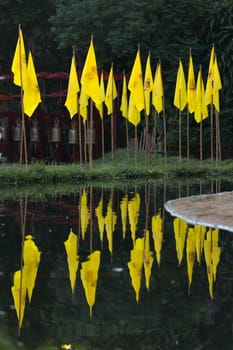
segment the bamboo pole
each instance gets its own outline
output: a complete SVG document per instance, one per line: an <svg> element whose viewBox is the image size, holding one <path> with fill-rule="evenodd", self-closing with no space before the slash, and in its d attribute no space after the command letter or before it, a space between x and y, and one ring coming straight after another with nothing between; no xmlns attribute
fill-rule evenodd
<svg viewBox="0 0 233 350"><path fill-rule="evenodd" d="M145 155L145 165L150 165L150 157L149 140L149 117L145 112L145 117L146 133L146 138Z"/></svg>
<svg viewBox="0 0 233 350"><path fill-rule="evenodd" d="M80 164L82 167L82 134L81 129L82 125L81 120L80 109L78 115L78 119L79 135L79 156Z"/></svg>
<svg viewBox="0 0 233 350"><path fill-rule="evenodd" d="M20 154L20 165L22 165L23 161L23 156L25 161L26 166L28 165L28 161L27 144L26 138L25 121L24 107L23 100L23 89L22 85L23 85L22 66L22 59L21 55L22 55L21 49L20 30L20 24L18 29L19 37L19 52L20 60L19 58L20 66L20 75L21 85L20 89L21 101L21 116L22 120L21 135Z"/></svg>
<svg viewBox="0 0 233 350"><path fill-rule="evenodd" d="M105 160L105 156L104 143L104 121L102 116L101 121L101 136L102 152L102 158L103 164Z"/></svg>
<svg viewBox="0 0 233 350"><path fill-rule="evenodd" d="M182 150L181 135L181 110L179 110L179 161L181 164L182 154Z"/></svg>
<svg viewBox="0 0 233 350"><path fill-rule="evenodd" d="M157 130L155 129L157 129L156 114L156 109L154 112L154 127L153 138L154 154L154 159L156 159L157 148L156 146L157 138L156 134Z"/></svg>
<svg viewBox="0 0 233 350"><path fill-rule="evenodd" d="M93 102L91 99L90 106L90 122L89 139L89 164L91 170L93 167Z"/></svg>
<svg viewBox="0 0 233 350"><path fill-rule="evenodd" d="M163 127L164 143L164 157L165 165L167 165L167 138L166 133L167 135L166 124L166 116L165 109L164 96L163 99Z"/></svg>
<svg viewBox="0 0 233 350"><path fill-rule="evenodd" d="M22 298L23 278L23 254L24 250L25 232L26 226L27 210L28 200L28 196L26 193L25 202L21 196L20 199L20 208L21 228L21 246L20 265L20 272L21 270L20 277L20 283L19 302L19 308L18 327L18 333L20 336L20 323L22 312Z"/></svg>
<svg viewBox="0 0 233 350"><path fill-rule="evenodd" d="M213 103L211 103L210 108L211 109L210 112L210 124L211 122L210 130L210 134L211 150L211 164L213 164L213 160L214 158L213 153L214 155L213 147L214 149L213 144Z"/></svg>
<svg viewBox="0 0 233 350"><path fill-rule="evenodd" d="M125 118L126 130L126 138L127 152L127 159L129 159L129 137L128 124L128 120L129 119Z"/></svg>
<svg viewBox="0 0 233 350"><path fill-rule="evenodd" d="M186 129L187 141L187 159L189 162L190 154L190 136L189 129L190 119L190 115L188 109L187 110L187 125Z"/></svg>
<svg viewBox="0 0 233 350"><path fill-rule="evenodd" d="M135 157L135 164L137 164L138 154L138 143L137 130L137 126L135 126L135 132L134 143Z"/></svg>

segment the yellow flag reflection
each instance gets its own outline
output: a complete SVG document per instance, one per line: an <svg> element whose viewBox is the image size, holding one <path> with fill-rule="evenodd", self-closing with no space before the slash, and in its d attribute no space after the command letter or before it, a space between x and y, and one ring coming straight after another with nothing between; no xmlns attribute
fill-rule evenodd
<svg viewBox="0 0 233 350"><path fill-rule="evenodd" d="M121 216L122 226L123 235L123 239L125 239L126 234L127 218L128 199L128 195L125 195L122 199L120 205Z"/></svg>
<svg viewBox="0 0 233 350"><path fill-rule="evenodd" d="M150 288L150 283L151 271L154 259L153 254L150 250L150 237L149 230L146 230L145 233L145 237L144 256L144 265L145 281L147 290L151 289Z"/></svg>
<svg viewBox="0 0 233 350"><path fill-rule="evenodd" d="M101 242L103 242L104 228L105 223L105 219L103 215L103 201L102 197L101 197L97 207L95 208L95 212L97 219L99 232L100 234L100 238Z"/></svg>
<svg viewBox="0 0 233 350"><path fill-rule="evenodd" d="M65 248L67 256L67 260L69 272L69 276L72 293L74 295L76 279L79 262L78 249L78 238L71 228L68 238L64 243Z"/></svg>
<svg viewBox="0 0 233 350"><path fill-rule="evenodd" d="M144 258L144 238L137 238L135 242L135 244L133 250L131 250L131 258L129 263L128 261L128 266L130 274L132 286L135 292L136 300L138 304L139 300L139 296L141 285L142 270L143 266Z"/></svg>
<svg viewBox="0 0 233 350"><path fill-rule="evenodd" d="M24 277L26 281L26 288L29 300L29 304L31 301L31 299L37 275L39 265L40 261L40 257L41 253L33 240L32 236L28 234L25 238L24 246L23 255L24 268L23 269Z"/></svg>
<svg viewBox="0 0 233 350"><path fill-rule="evenodd" d="M131 232L132 236L133 243L135 242L137 225L138 221L139 212L140 206L140 197L139 193L136 193L132 199L128 202L128 212L130 227Z"/></svg>
<svg viewBox="0 0 233 350"><path fill-rule="evenodd" d="M13 281L13 285L11 288L11 290L13 298L17 316L19 324L19 328L21 328L24 316L25 307L26 301L26 280L24 276L24 271L23 273L20 269L14 273Z"/></svg>
<svg viewBox="0 0 233 350"><path fill-rule="evenodd" d="M112 199L110 198L107 208L107 212L105 218L105 227L107 236L108 244L108 248L111 254L112 254L113 250L113 234L117 220L117 216L115 212L113 211L112 206Z"/></svg>
<svg viewBox="0 0 233 350"><path fill-rule="evenodd" d="M90 309L90 317L92 317L92 312L95 301L96 289L97 285L99 268L100 264L101 253L98 249L88 256L88 260L82 263L81 274L81 279L85 293L85 296Z"/></svg>
<svg viewBox="0 0 233 350"><path fill-rule="evenodd" d="M156 215L152 216L152 221L151 223L152 227L153 239L154 243L154 247L156 254L156 258L158 265L160 265L161 257L162 244L163 236L162 228L163 226L163 220L161 216L161 212L159 211L160 212Z"/></svg>
<svg viewBox="0 0 233 350"><path fill-rule="evenodd" d="M201 261L201 258L203 250L204 245L204 241L206 232L206 227L204 226L194 225L195 238L196 244L196 250L197 260L200 265Z"/></svg>
<svg viewBox="0 0 233 350"><path fill-rule="evenodd" d="M221 249L218 245L218 241L219 231L218 229L212 230L211 229L207 232L206 239L204 242L204 252L207 270L208 281L209 285L209 293L212 300L213 298L213 283L216 279L217 267L220 261Z"/></svg>
<svg viewBox="0 0 233 350"><path fill-rule="evenodd" d="M173 225L175 234L176 247L177 257L179 265L181 264L183 257L184 244L185 244L187 229L188 227L187 222L179 218L175 218L173 221Z"/></svg>
<svg viewBox="0 0 233 350"><path fill-rule="evenodd" d="M193 269L195 258L195 242L196 244L195 237L195 232L193 228L189 228L187 237L186 250L187 267L188 277L188 281L189 291L192 281Z"/></svg>
<svg viewBox="0 0 233 350"><path fill-rule="evenodd" d="M87 205L87 192L84 190L81 196L80 206L80 210L81 226L82 239L84 240L85 238L86 231L89 223L90 217L90 213L89 209Z"/></svg>

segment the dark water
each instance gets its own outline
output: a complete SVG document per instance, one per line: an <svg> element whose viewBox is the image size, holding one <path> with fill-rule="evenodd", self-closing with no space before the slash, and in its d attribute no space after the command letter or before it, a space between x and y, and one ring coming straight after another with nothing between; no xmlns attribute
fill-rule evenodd
<svg viewBox="0 0 233 350"><path fill-rule="evenodd" d="M142 186L127 187L122 190L97 188L86 188L72 194L56 197L49 195L41 200L36 200L28 195L15 200L5 199L0 202L0 349L112 349L118 350L185 349L233 349L233 239L232 234L224 231L219 232L218 245L221 251L216 280L213 284L213 299L210 295L205 257L203 251L200 264L195 259L190 290L188 284L186 245L184 245L182 262L178 263L172 217L162 209L165 201L179 197L203 193L212 193L232 189L231 182L209 181L200 181L190 184L187 180L174 180L164 184L155 183ZM11 289L15 271L20 270L26 263L22 261L22 238L32 234L36 248L41 252L35 284L30 304L27 295L23 320L20 331ZM75 286L72 294L67 258L67 254L64 243L70 236L70 230L73 231L71 247L78 247L73 262L78 260L77 271L74 272ZM157 261L155 241L152 232L152 218L160 214L162 221L162 244L160 266ZM93 310L90 318L90 309L81 276L86 270L92 295ZM96 211L101 199L103 206L101 213L105 223L102 240ZM129 198L126 206L127 212L125 233L121 209L122 198ZM99 255L99 268L97 260L85 270L87 259ZM146 278L145 273L151 261L151 274ZM149 234L149 249L145 242L145 238ZM136 253L132 253L133 247L137 247ZM129 266L134 270L131 276ZM131 278L134 273L134 282Z"/></svg>

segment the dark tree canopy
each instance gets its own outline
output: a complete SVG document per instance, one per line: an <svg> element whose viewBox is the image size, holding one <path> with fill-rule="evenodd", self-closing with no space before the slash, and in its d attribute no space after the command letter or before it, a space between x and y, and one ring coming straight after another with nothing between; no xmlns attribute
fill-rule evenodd
<svg viewBox="0 0 233 350"><path fill-rule="evenodd" d="M38 1L24 0L0 0L0 74L9 73L17 39L18 23L22 25L26 49L30 44L34 57L37 71L69 71L73 46L76 50L77 68L81 71L90 41L93 34L98 68L108 71L113 61L115 73L125 71L128 75L132 68L139 43L144 70L147 55L150 50L153 75L159 58L161 60L164 82L165 96L168 107L167 114L173 117L174 113L172 103L179 58L181 58L184 65L185 72L187 76L189 51L192 50L195 71L196 75L200 64L202 64L203 78L206 82L209 59L212 45L214 44L217 56L223 84L221 95L221 115L224 115L223 128L229 130L229 122L232 118L233 86L233 4L232 0L143 0L113 0L109 3L104 0L42 0Z"/></svg>

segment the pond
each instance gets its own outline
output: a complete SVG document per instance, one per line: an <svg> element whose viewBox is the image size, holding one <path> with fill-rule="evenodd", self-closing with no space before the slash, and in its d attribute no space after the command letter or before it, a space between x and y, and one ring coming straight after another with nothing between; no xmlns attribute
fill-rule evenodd
<svg viewBox="0 0 233 350"><path fill-rule="evenodd" d="M198 239L198 229L170 216L164 209L164 203L172 199L193 195L232 190L232 182L220 179L192 181L174 178L165 183L155 182L142 185L123 186L119 189L100 187L86 187L69 194L48 195L34 198L30 191L14 198L5 196L0 203L0 349L82 349L148 350L161 349L231 349L233 340L233 261L233 233L203 228L202 245Z"/></svg>

